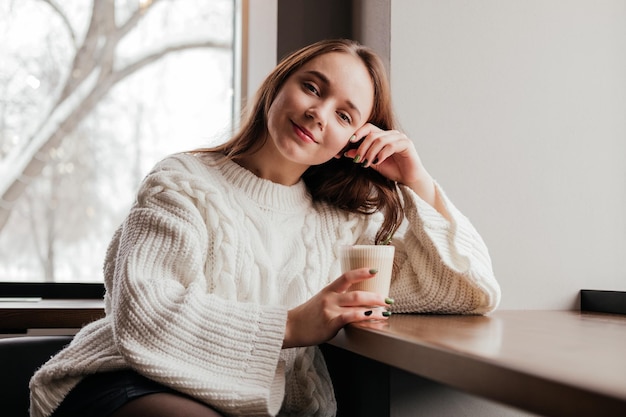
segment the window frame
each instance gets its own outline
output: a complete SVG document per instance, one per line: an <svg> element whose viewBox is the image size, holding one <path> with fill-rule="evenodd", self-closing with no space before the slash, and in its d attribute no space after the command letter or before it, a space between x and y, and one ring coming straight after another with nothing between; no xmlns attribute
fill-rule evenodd
<svg viewBox="0 0 626 417"><path fill-rule="evenodd" d="M0 282L0 294L2 298L14 299L29 298L56 299L103 299L105 292L104 283L77 283L55 282Z"/></svg>

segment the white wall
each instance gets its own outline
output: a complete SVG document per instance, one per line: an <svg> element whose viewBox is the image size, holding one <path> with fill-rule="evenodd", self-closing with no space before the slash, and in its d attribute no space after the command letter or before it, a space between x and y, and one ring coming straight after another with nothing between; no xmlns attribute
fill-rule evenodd
<svg viewBox="0 0 626 417"><path fill-rule="evenodd" d="M580 288L626 290L626 0L391 0L391 81L400 123L417 145L423 161L459 208L474 222L488 244L503 292L502 309L577 309Z"/></svg>

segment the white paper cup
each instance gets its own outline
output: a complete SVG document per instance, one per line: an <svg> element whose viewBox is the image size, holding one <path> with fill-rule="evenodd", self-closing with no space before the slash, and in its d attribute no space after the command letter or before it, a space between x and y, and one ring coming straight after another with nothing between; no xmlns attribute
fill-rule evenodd
<svg viewBox="0 0 626 417"><path fill-rule="evenodd" d="M340 255L342 274L351 270L365 267L371 269L377 269L378 271L375 276L352 285L349 290L360 290L374 292L382 295L386 297L389 295L390 285L392 275L395 247L391 245L353 245L349 246L342 246Z"/></svg>

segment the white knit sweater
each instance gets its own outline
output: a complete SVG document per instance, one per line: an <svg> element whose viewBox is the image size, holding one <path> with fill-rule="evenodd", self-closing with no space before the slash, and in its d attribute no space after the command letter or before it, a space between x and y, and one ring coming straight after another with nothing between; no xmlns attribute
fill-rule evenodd
<svg viewBox="0 0 626 417"><path fill-rule="evenodd" d="M40 368L31 380L31 417L49 416L73 387L87 374L130 368L154 380L206 402L228 416L334 416L336 408L331 381L320 353L317 347L282 349L287 310L304 302L341 274L337 251L342 244L371 243L381 221L381 215L365 216L346 213L327 205L313 202L303 182L287 187L260 178L233 162L215 166L213 155L178 154L164 160L145 178L132 210L113 238L105 259L105 317L82 328L71 344ZM399 269L392 281L393 312L486 313L496 308L501 291L494 277L487 248L468 220L437 189L453 221L449 222L408 188L401 186L407 214L406 226L393 237Z"/></svg>

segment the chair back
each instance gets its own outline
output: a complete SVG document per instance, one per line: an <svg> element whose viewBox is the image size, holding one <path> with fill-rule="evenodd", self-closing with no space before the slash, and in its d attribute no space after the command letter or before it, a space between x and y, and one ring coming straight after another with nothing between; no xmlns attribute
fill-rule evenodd
<svg viewBox="0 0 626 417"><path fill-rule="evenodd" d="M29 382L35 371L51 357L72 341L72 336L24 336L20 337L0 338L0 415L9 417L29 417Z"/></svg>

